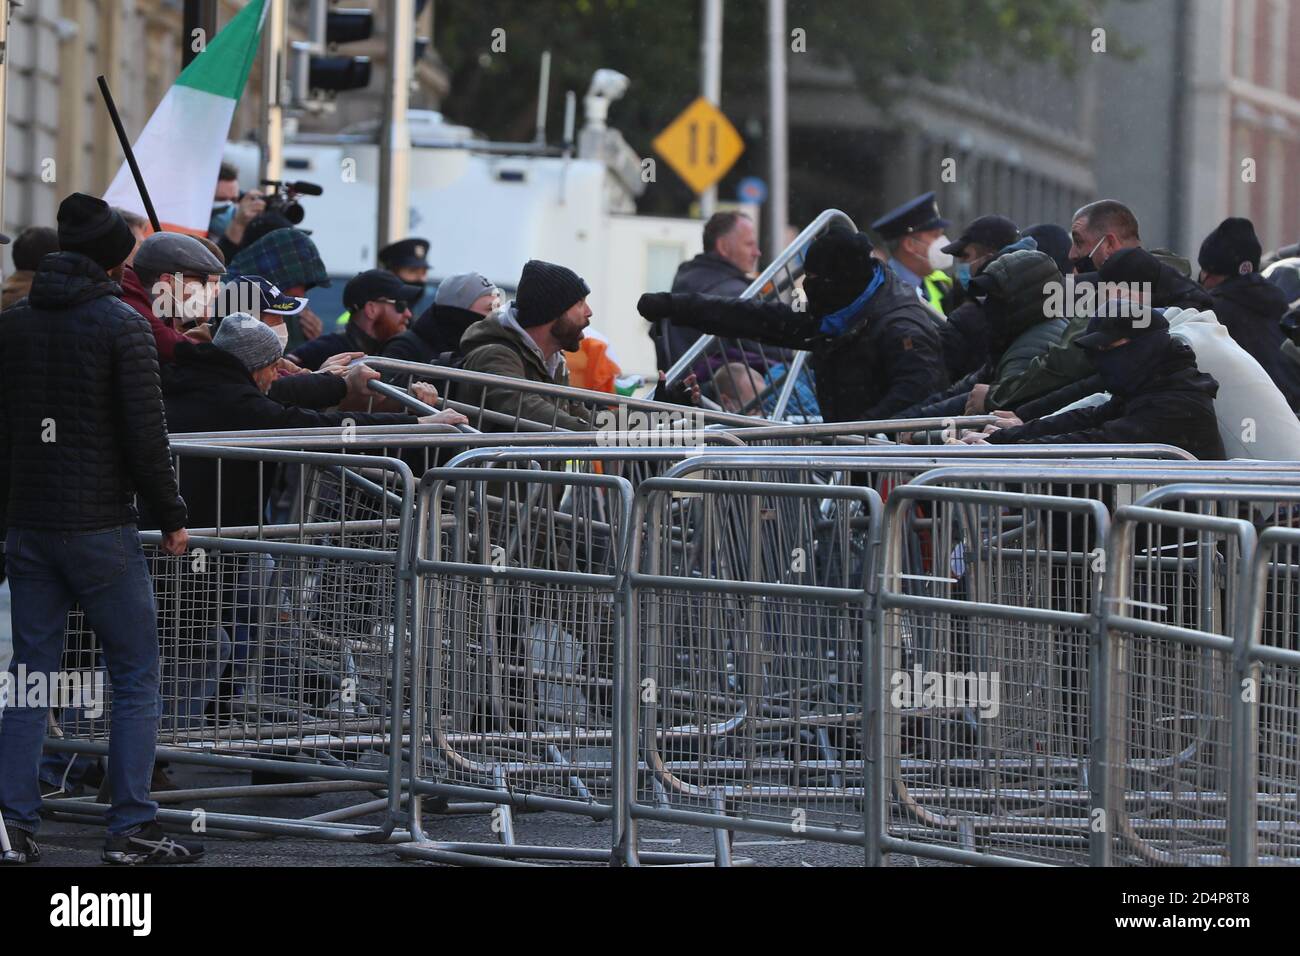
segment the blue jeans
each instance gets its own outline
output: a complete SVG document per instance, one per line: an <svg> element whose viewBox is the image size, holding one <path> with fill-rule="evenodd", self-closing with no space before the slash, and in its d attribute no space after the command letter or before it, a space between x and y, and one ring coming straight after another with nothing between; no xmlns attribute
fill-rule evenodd
<svg viewBox="0 0 1300 956"><path fill-rule="evenodd" d="M61 668L67 615L74 602L79 604L102 649L112 690L108 777L113 803L107 815L109 833L122 834L155 819L157 804L149 798L159 719L159 677L157 618L152 583L134 524L103 531L79 534L37 529L9 529L6 539L6 559L12 597L13 653L10 672L23 663L28 673L53 673ZM34 833L38 829L40 801L38 774L48 706L9 707L0 726L0 808L6 823Z"/></svg>

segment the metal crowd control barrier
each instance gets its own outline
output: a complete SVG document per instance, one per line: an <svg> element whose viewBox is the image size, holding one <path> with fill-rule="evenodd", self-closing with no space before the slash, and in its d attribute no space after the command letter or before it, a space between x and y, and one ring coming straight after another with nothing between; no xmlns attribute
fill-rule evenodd
<svg viewBox="0 0 1300 956"><path fill-rule="evenodd" d="M1254 806L1255 860L1261 864L1300 864L1300 701L1300 649L1297 645L1300 617L1297 611L1297 582L1300 578L1300 531L1293 527L1271 527L1261 532L1248 577L1246 627L1236 649L1242 656L1241 670L1246 670L1257 691L1257 751L1255 761L1245 760L1245 772L1254 771L1254 786L1245 792L1256 795Z"/></svg>
<svg viewBox="0 0 1300 956"><path fill-rule="evenodd" d="M648 819L714 828L720 861L730 852L722 831L744 830L855 845L863 845L863 677L869 640L869 591L880 511L879 495L862 488L652 478L638 488L629 580L631 630L624 686L637 695L625 718L645 757L641 769L630 746L623 757L626 832L618 849L630 863L638 858L635 820Z"/></svg>
<svg viewBox="0 0 1300 956"><path fill-rule="evenodd" d="M1121 862L1149 864L1250 864L1295 862L1300 846L1296 766L1297 663L1294 552L1289 549L1300 493L1293 485L1169 485L1147 494L1128 513L1135 538L1150 526L1161 528L1124 560L1115 584L1128 586L1110 610L1117 620L1111 632L1117 658L1111 678L1117 689L1112 715L1122 723L1111 735L1111 748L1128 748L1128 760L1115 761L1127 775L1114 783L1128 798L1114 828L1115 854ZM1174 756L1148 756L1155 743ZM1175 526L1195 533L1170 534Z"/></svg>
<svg viewBox="0 0 1300 956"><path fill-rule="evenodd" d="M415 492L411 472L401 460L381 457L173 444L182 491L191 495L191 515L203 514L213 525L191 527L189 555L169 558L156 550L159 532L142 532L157 599L162 698L159 756L171 761L319 780L279 786L204 790L204 798L345 789L387 792L364 807L386 815L379 827L339 822L347 813L300 821L243 814L204 813L208 828L366 841L397 839L403 794L401 757L409 590L414 578L412 540ZM106 754L111 698L101 714L64 708L58 715L59 734L45 743L51 751ZM93 682L103 666L96 644L78 609L69 614L64 669ZM271 521L264 516L278 468L292 469L297 478L293 520ZM48 804L61 814L102 817L103 806L61 799ZM160 820L189 823L190 811L163 811Z"/></svg>
<svg viewBox="0 0 1300 956"><path fill-rule="evenodd" d="M439 404L465 413L473 426L493 431L580 430L561 426L558 413L562 412L584 422L586 431L652 431L660 428L698 430L711 426L738 428L754 427L765 424L762 418L575 387L531 381L453 367L412 362L369 355L360 361L381 372L435 383L439 389ZM530 418L524 414L524 405L531 398L530 408L542 414Z"/></svg>
<svg viewBox="0 0 1300 956"><path fill-rule="evenodd" d="M724 338L708 334L701 336L666 372L668 383L677 384L693 372L715 400L727 399L737 404L740 411L779 421L820 422L821 414L816 401L812 372L807 366L808 354L774 347L749 340ZM803 273L804 256L810 244L834 225L857 230L850 216L836 209L823 211L772 262L738 298L792 303L796 283Z"/></svg>
<svg viewBox="0 0 1300 956"><path fill-rule="evenodd" d="M518 846L514 837L512 806L541 808L611 819L620 740L616 717L626 706L626 690L616 685L627 620L620 602L632 504L631 484L619 477L513 469L443 468L425 474L420 489L413 679L411 828L414 842L399 849L399 856L450 862L505 862L530 859L610 861L610 849ZM422 794L431 792L498 803L493 820L500 844L443 843L430 839L421 828ZM708 862L709 857L664 855L676 862ZM596 507L596 492L602 492L603 507Z"/></svg>
<svg viewBox="0 0 1300 956"><path fill-rule="evenodd" d="M1250 674L1246 656L1234 648L1249 628L1240 619L1246 602L1224 609L1225 577L1241 578L1254 559L1255 528L1238 519L1128 505L1116 511L1106 609L1107 657L1103 693L1109 718L1101 738L1109 775L1104 823L1112 862L1151 864L1245 865L1253 861L1251 807L1255 797L1248 766L1254 746L1254 708L1242 700Z"/></svg>
<svg viewBox="0 0 1300 956"><path fill-rule="evenodd" d="M1051 496L946 488L896 487L886 503L883 572L879 591L880 665L871 684L881 735L879 816L869 822L869 832L881 832L879 849L966 863L1087 862L1090 856L1088 751L1090 666L1100 640L1099 571L1109 517L1102 503ZM930 519L918 527L917 517L924 509Z"/></svg>

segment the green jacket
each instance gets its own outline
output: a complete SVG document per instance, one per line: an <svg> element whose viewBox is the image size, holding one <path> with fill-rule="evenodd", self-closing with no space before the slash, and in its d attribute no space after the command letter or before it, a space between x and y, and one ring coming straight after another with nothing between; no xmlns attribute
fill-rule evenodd
<svg viewBox="0 0 1300 956"><path fill-rule="evenodd" d="M1086 314L1068 319L1058 341L1043 354L1031 361L1021 375L1008 379L1000 379L998 385L990 390L986 403L987 409L1014 409L1027 402L1091 376L1094 370L1083 349L1071 347L1074 340L1085 331L1091 317Z"/></svg>
<svg viewBox="0 0 1300 956"><path fill-rule="evenodd" d="M548 369L538 349L517 329L506 323L504 311L498 311L471 325L461 338L461 349L464 355L462 367L468 370L545 384L569 385L567 368L561 357L554 376ZM521 418L570 430L590 431L592 411L577 403L503 386L486 388L470 385L466 395L457 399L481 402L484 408L517 418ZM485 428L495 431L510 430L505 426L486 422Z"/></svg>

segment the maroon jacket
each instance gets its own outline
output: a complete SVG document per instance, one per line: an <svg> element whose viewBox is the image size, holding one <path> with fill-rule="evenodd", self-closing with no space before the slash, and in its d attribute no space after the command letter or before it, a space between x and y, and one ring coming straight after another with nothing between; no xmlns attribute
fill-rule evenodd
<svg viewBox="0 0 1300 956"><path fill-rule="evenodd" d="M156 345L159 364L170 364L174 362L174 350L177 343L187 341L183 335L166 325L154 314L151 297L144 288L140 279L131 266L126 266L120 284L122 291L120 299L135 309L149 322Z"/></svg>

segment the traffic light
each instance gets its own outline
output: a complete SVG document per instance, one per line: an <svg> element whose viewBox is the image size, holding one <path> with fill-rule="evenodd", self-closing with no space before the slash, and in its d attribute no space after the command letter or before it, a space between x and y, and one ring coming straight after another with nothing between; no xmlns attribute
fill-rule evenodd
<svg viewBox="0 0 1300 956"><path fill-rule="evenodd" d="M310 89L335 93L368 87L371 76L371 66L369 57L340 55L314 55L309 58L308 85ZM368 9L343 9L327 11L323 43L323 48L332 50L341 45L370 39L374 31L374 16Z"/></svg>

